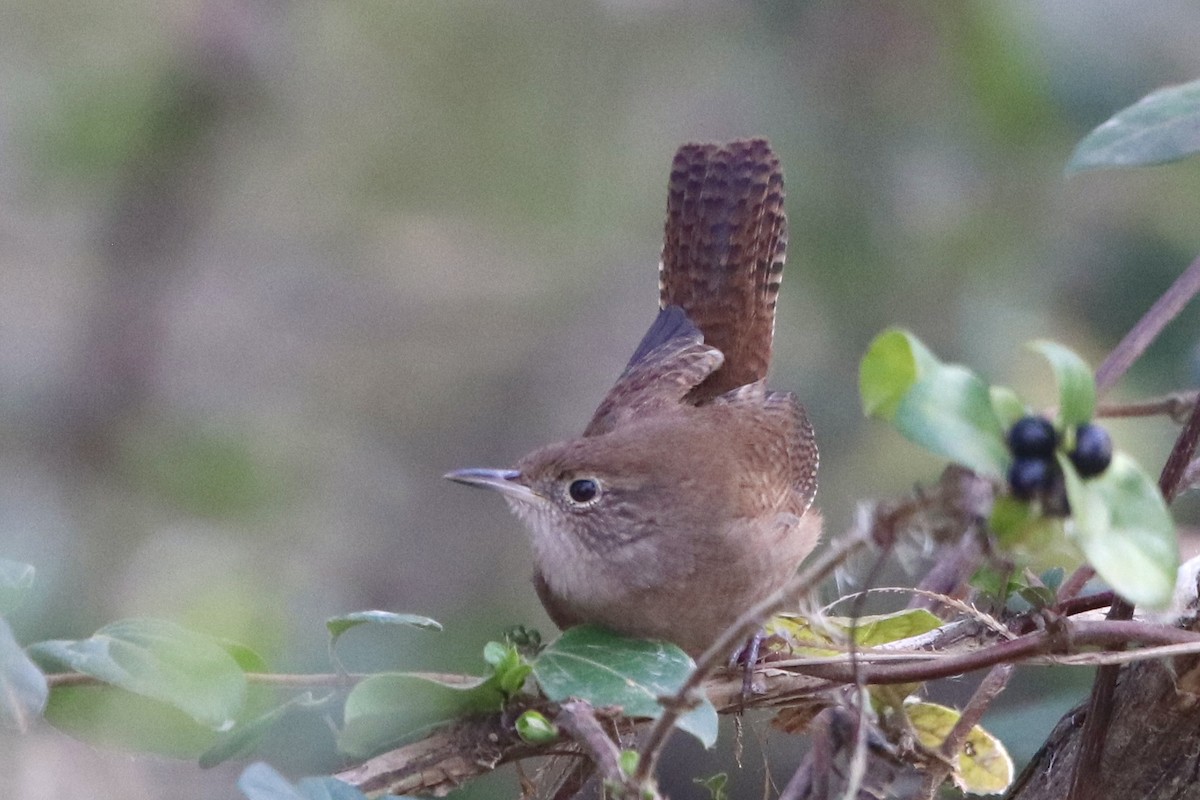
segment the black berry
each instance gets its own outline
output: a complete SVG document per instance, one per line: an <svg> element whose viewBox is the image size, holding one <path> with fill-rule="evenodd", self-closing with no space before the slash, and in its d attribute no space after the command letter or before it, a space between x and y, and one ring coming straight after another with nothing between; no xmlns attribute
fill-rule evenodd
<svg viewBox="0 0 1200 800"><path fill-rule="evenodd" d="M1015 459L1008 472L1008 481L1014 496L1022 500L1031 500L1036 495L1049 487L1053 476L1053 470L1050 460L1042 458L1019 458Z"/></svg>
<svg viewBox="0 0 1200 800"><path fill-rule="evenodd" d="M1104 472L1112 461L1112 443L1108 433L1102 428L1091 423L1082 425L1077 428L1075 449L1068 455L1081 476L1088 479Z"/></svg>
<svg viewBox="0 0 1200 800"><path fill-rule="evenodd" d="M1052 456L1057 443L1057 434L1051 422L1043 417L1030 415L1022 418L1013 425L1008 434L1008 446L1016 458L1048 458Z"/></svg>

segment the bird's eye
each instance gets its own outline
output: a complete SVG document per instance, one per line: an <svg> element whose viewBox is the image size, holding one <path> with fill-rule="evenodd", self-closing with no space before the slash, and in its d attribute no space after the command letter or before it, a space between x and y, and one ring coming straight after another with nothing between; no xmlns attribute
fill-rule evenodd
<svg viewBox="0 0 1200 800"><path fill-rule="evenodd" d="M596 480L589 478L582 478L571 481L567 489L568 496L574 503L582 505L592 502L600 496L600 488L599 484Z"/></svg>

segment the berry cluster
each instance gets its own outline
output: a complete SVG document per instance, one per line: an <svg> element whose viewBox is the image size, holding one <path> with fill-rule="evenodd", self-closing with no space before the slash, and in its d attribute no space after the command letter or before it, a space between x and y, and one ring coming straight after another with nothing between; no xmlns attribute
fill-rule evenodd
<svg viewBox="0 0 1200 800"><path fill-rule="evenodd" d="M1008 480L1013 496L1023 500L1031 500L1039 496L1044 497L1061 492L1062 478L1054 453L1059 444L1059 434L1048 419L1031 415L1019 419L1010 430L1007 439L1014 460L1008 474ZM1075 445L1068 456L1082 478L1096 477L1106 470L1112 458L1112 442L1106 431L1095 424L1087 423L1077 427L1075 434Z"/></svg>

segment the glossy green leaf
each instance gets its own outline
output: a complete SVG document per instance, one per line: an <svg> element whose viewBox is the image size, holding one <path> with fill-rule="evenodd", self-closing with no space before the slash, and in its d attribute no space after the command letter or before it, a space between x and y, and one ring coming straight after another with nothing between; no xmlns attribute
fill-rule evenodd
<svg viewBox="0 0 1200 800"><path fill-rule="evenodd" d="M1004 433L992 405L992 399L987 386L979 377L962 366L941 363L913 334L893 328L881 334L873 341L860 365L860 392L865 413L888 421L909 440L931 451L983 474L1002 475L1010 459L1004 441Z"/></svg>
<svg viewBox="0 0 1200 800"><path fill-rule="evenodd" d="M376 624L411 627L439 631L443 629L441 624L431 618L415 614L397 613L375 610L369 610L351 613L328 619L326 625L330 635L330 646L334 645L342 634L352 628L366 624Z"/></svg>
<svg viewBox="0 0 1200 800"><path fill-rule="evenodd" d="M212 638L186 629L168 621L152 619L130 619L107 625L89 639L74 641L63 640L42 642L28 648L35 659L89 675L100 681L178 708L200 724L215 729L229 728L245 702L246 686L244 674L232 656Z"/></svg>
<svg viewBox="0 0 1200 800"><path fill-rule="evenodd" d="M1156 165L1183 159L1200 151L1200 80L1164 88L1146 96L1133 105L1124 109L1092 131L1078 144L1066 168L1067 174L1096 169Z"/></svg>
<svg viewBox="0 0 1200 800"><path fill-rule="evenodd" d="M1029 343L1028 347L1046 358L1054 373L1059 393L1058 428L1068 430L1091 420L1095 410L1096 400L1095 382L1092 371L1085 361L1071 350L1058 343L1046 340L1039 340Z"/></svg>
<svg viewBox="0 0 1200 800"><path fill-rule="evenodd" d="M558 703L572 697L584 700L595 706L620 706L627 716L656 718L663 710L657 698L677 692L696 665L691 658L675 645L665 642L625 638L595 626L581 626L566 631L559 639L547 646L532 664L534 677L548 698ZM678 724L681 729L693 735L707 747L711 747L717 739L717 714L710 702L705 698L700 705L683 716Z"/></svg>
<svg viewBox="0 0 1200 800"><path fill-rule="evenodd" d="M1155 483L1133 459L1121 452L1116 452L1107 471L1094 478L1083 480L1065 455L1059 454L1058 461L1064 472L1071 516L1066 523L1067 534L1077 543L1096 572L1119 594L1138 606L1154 609L1165 608L1171 600L1179 564L1179 556L1174 522Z"/></svg>
<svg viewBox="0 0 1200 800"><path fill-rule="evenodd" d="M7 622L0 617L0 727L15 729L24 732L44 713L49 693L45 676L31 660L16 640Z"/></svg>
<svg viewBox="0 0 1200 800"><path fill-rule="evenodd" d="M8 614L22 603L30 591L34 583L35 571L34 567L28 564L4 559L0 559L0 615Z"/></svg>
<svg viewBox="0 0 1200 800"><path fill-rule="evenodd" d="M505 697L493 678L474 678L456 683L441 682L422 675L403 673L383 673L365 679L356 686L347 698L344 711L344 726L338 737L338 748L352 757L365 758L469 714L497 712L502 708Z"/></svg>

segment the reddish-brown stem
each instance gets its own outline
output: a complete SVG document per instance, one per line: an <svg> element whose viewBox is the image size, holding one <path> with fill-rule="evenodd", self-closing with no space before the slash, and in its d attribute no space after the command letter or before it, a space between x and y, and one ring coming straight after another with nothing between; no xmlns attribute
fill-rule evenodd
<svg viewBox="0 0 1200 800"><path fill-rule="evenodd" d="M1096 371L1097 392L1102 395L1115 385L1118 381L1161 332L1200 290L1200 257L1198 257L1163 294L1113 350Z"/></svg>

